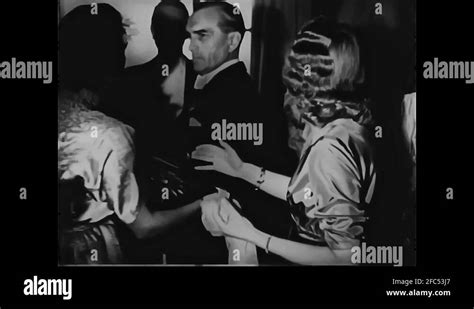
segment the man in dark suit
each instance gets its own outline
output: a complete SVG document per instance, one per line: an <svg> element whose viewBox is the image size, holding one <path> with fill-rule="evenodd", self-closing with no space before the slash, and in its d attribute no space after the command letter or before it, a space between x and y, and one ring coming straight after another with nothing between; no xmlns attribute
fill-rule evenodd
<svg viewBox="0 0 474 309"><path fill-rule="evenodd" d="M105 110L108 115L119 119L135 128L135 147L136 155L135 166L140 192L140 197L146 201L146 205L151 213L162 213L162 231L157 236L147 240L139 241L130 236L127 251L130 261L140 263L161 263L165 254L167 263L212 263L225 262L225 247L218 240L211 237L202 227L199 208L194 211L186 211L195 200L201 198L204 193L187 190L186 181L183 177L184 166L188 163L186 144L188 124L188 108L196 76L191 63L182 53L183 44L188 35L185 28L189 16L186 7L178 0L163 0L154 9L151 24L151 30L158 52L157 56L143 64L127 68L125 74L110 92ZM217 255L223 257L218 260Z"/></svg>
<svg viewBox="0 0 474 309"><path fill-rule="evenodd" d="M246 30L242 16L238 7L225 2L207 2L199 5L189 20L186 28L191 38L190 48L194 69L198 74L194 87L196 91L193 103L189 110L191 140L189 144L190 151L200 144L218 144L217 138L221 138L231 145L244 161L262 165L269 169L279 169L282 161L280 155L284 152L271 143L270 134L279 134L271 123L276 117L263 110L263 105L243 62L239 61L239 50ZM277 232L274 223L280 213L279 218L286 216L284 203L264 193L255 191L251 186L234 178L208 171L197 171L194 176L202 183L228 190L243 206L243 213L257 226L267 231ZM259 263L265 263L267 256L259 251ZM234 131L239 128L245 128L246 133Z"/></svg>

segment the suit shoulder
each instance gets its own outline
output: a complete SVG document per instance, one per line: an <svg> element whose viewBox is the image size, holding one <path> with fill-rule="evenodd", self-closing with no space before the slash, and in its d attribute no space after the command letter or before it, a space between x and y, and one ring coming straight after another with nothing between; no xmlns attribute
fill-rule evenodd
<svg viewBox="0 0 474 309"><path fill-rule="evenodd" d="M124 76L130 78L142 76L147 73L150 72L151 68L151 62L147 62L142 64L131 66L126 68L124 72Z"/></svg>

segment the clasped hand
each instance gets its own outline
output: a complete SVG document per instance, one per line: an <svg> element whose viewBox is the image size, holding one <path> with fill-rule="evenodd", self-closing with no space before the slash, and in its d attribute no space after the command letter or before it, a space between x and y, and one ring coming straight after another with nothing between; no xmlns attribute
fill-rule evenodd
<svg viewBox="0 0 474 309"><path fill-rule="evenodd" d="M240 215L237 211L226 198L221 197L217 199L204 199L201 203L201 207L203 215L203 222L206 228L213 236L220 236L219 229L225 236L229 236L245 240L249 240L251 234L253 230L253 226L247 219ZM236 200L233 201L238 204Z"/></svg>

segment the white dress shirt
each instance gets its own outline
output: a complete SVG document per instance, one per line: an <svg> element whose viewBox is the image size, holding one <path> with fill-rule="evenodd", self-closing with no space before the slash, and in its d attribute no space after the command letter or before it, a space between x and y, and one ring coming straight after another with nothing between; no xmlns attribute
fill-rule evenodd
<svg viewBox="0 0 474 309"><path fill-rule="evenodd" d="M194 87L196 89L203 89L218 73L231 66L239 62L239 59L232 59L220 65L219 67L208 73L203 75L198 75L195 82Z"/></svg>

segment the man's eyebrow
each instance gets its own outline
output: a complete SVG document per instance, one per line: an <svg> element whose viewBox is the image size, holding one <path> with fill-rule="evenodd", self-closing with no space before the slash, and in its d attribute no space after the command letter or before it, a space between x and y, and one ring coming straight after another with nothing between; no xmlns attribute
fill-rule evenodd
<svg viewBox="0 0 474 309"><path fill-rule="evenodd" d="M206 34L211 32L210 29L200 29L196 30L192 30L191 32L195 34L201 35Z"/></svg>

